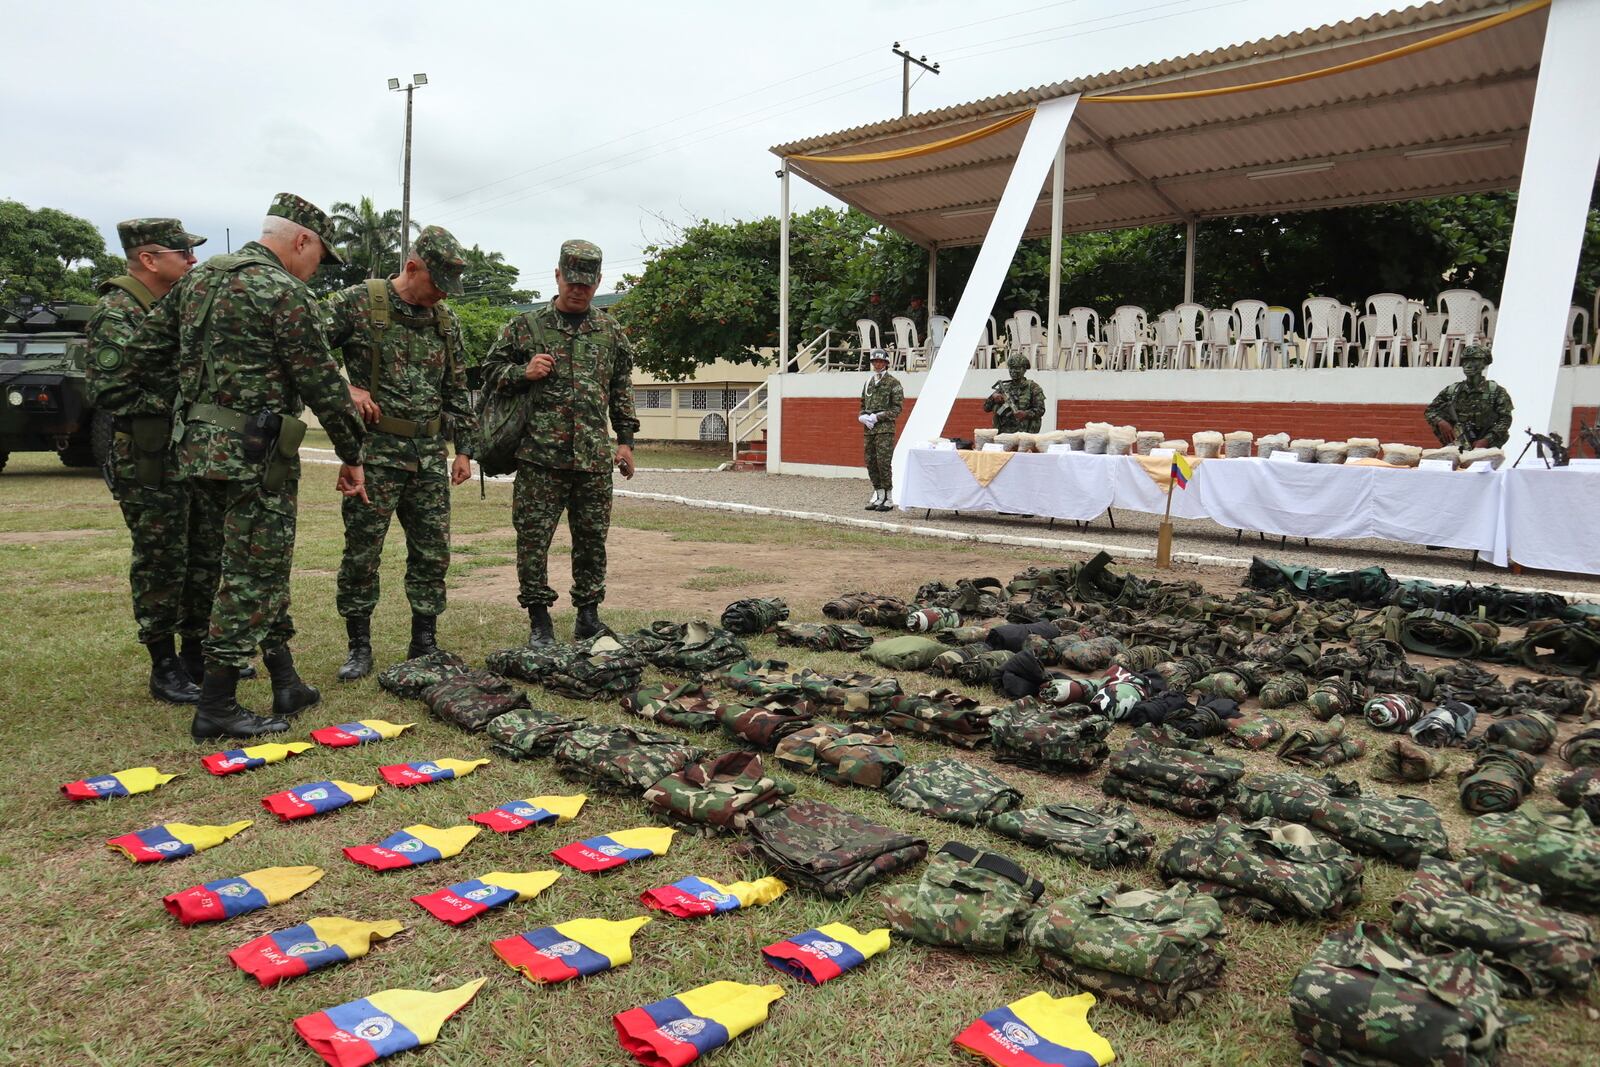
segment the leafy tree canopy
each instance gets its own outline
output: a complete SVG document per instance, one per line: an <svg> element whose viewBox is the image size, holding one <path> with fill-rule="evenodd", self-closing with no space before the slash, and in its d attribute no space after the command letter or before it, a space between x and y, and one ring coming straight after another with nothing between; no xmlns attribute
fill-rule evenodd
<svg viewBox="0 0 1600 1067"><path fill-rule="evenodd" d="M90 304L97 300L97 284L126 270L124 258L108 252L99 231L89 221L53 208L32 209L16 200L0 200L0 304L22 308L57 301Z"/></svg>
<svg viewBox="0 0 1600 1067"><path fill-rule="evenodd" d="M490 346L498 336L503 326L518 314L515 308L502 304L495 304L481 297L450 301L450 306L456 314L462 333L462 340L468 366L475 366L480 363Z"/></svg>

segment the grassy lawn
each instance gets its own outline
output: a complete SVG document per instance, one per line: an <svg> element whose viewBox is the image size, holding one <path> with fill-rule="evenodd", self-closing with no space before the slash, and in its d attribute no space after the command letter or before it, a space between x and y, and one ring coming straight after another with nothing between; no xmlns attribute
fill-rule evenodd
<svg viewBox="0 0 1600 1067"><path fill-rule="evenodd" d="M969 1064L948 1042L979 1014L1036 991L1074 992L1043 974L1026 951L981 958L901 943L856 972L814 990L779 976L761 962L760 946L833 920L865 930L883 924L877 889L840 903L789 893L766 907L695 922L658 917L635 936L633 964L597 977L548 988L532 986L493 956L490 941L571 918L638 915L640 892L693 874L729 881L767 874L726 840L679 835L668 855L597 877L568 870L542 895L453 929L430 917L408 898L490 872L555 868L548 851L576 839L651 822L636 799L595 796L573 824L503 836L486 830L456 859L382 875L345 860L340 846L372 842L414 822L446 827L517 797L579 791L545 762L496 761L463 780L404 790L385 788L370 803L283 825L261 809L259 797L321 778L381 785L380 764L488 754L484 741L429 718L422 705L389 697L370 679L348 686L333 681L345 644L332 599L342 537L331 466L305 467L293 593L297 660L325 700L302 716L289 739L320 726L364 717L418 723L400 739L363 749L316 749L283 763L219 779L205 773L187 736L187 714L145 697L146 656L135 640L126 589L127 541L118 510L93 472L66 472L53 456L15 456L0 480L0 581L8 594L0 620L0 749L7 761L0 807L0 896L14 901L0 921L7 950L0 982L0 1064L277 1065L308 1067L320 1062L292 1032L293 1018L388 988L445 989L487 975L476 1001L444 1026L438 1046L402 1061L464 1067L629 1064L612 1031L610 1015L720 978L784 987L768 1021L707 1061L724 1067ZM1090 1019L1128 1065L1297 1064L1284 990L1324 934L1344 921L1260 924L1230 919L1224 982L1200 1010L1167 1026L1103 1003ZM264 990L228 963L227 951L270 930L332 915L404 921L409 928L362 959ZM927 838L932 849L951 839L1013 855L1055 894L1112 881L1112 877L973 830L902 812L877 793L799 779L798 795L827 800ZM317 864L328 874L301 897L227 922L184 929L162 909L163 894L267 866ZM1600 1064L1600 995L1520 1004L1535 1020L1512 1034L1510 1064ZM715 543L815 544L816 531L795 523L618 502L616 523ZM508 485L455 492L456 582L513 558ZM162 822L221 823L250 818L256 823L232 841L173 864L131 865L102 842ZM441 624L441 639L473 662L526 636L526 617L512 601L457 603ZM910 762L955 755L1001 774L1033 802L1100 800L1098 776L1048 777L926 742L903 740ZM56 791L61 782L145 764L184 774L150 795L74 806ZM390 544L374 631L380 665L392 662L406 641L402 545ZM1370 860L1363 903L1348 917L1383 922L1410 872ZM842 673L868 668L855 655L798 653L758 638L751 652ZM1465 826L1451 775L1411 790L1435 802L1459 845ZM603 722L626 721L617 706L574 702L533 689L534 705ZM1163 846L1197 825L1151 808L1138 811ZM751 579L733 548L726 567L700 567L697 577L729 585ZM907 552L938 542L873 534L860 543ZM645 626L654 615L618 604L607 615L619 629ZM269 692L262 680L241 687L245 704L261 708ZM1117 873L1130 885L1159 885L1149 868ZM907 691L937 688L946 680L907 673ZM820 604L791 604L796 619L819 619ZM1283 769L1273 756L1245 754L1254 769ZM987 573L993 561L974 548L972 572ZM727 746L713 733L695 739L716 750ZM570 634L571 611L561 611L556 628Z"/></svg>
<svg viewBox="0 0 1600 1067"><path fill-rule="evenodd" d="M694 442L644 441L637 444L634 451L636 463L638 467L712 469L732 459L729 446L723 443L702 445Z"/></svg>

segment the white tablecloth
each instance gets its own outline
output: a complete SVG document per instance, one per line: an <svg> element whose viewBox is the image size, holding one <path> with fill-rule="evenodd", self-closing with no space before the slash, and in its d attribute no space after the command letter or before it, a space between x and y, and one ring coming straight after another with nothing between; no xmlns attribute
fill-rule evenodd
<svg viewBox="0 0 1600 1067"><path fill-rule="evenodd" d="M1524 467L1500 472L1504 482L1504 539L1511 559L1526 567L1600 575L1600 471L1574 468L1550 469Z"/></svg>
<svg viewBox="0 0 1600 1067"><path fill-rule="evenodd" d="M952 450L914 449L908 453L899 505L904 508L1034 514L1055 518L1085 520L1101 515L1113 504L1114 495L1113 467L1106 463L1062 465L1063 454L1015 453L987 486L980 486L960 456Z"/></svg>

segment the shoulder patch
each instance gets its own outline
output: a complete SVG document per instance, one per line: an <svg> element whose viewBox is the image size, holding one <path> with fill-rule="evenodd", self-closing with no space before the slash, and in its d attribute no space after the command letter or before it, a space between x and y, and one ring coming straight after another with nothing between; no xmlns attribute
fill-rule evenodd
<svg viewBox="0 0 1600 1067"><path fill-rule="evenodd" d="M121 349L114 346L105 346L96 351L94 358L97 369L104 371L113 371L123 363L123 354Z"/></svg>

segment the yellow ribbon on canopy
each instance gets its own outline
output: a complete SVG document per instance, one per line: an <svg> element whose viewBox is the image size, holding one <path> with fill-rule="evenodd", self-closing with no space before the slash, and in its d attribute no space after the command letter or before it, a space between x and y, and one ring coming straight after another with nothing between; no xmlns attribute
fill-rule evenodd
<svg viewBox="0 0 1600 1067"><path fill-rule="evenodd" d="M1035 110L1030 108L978 129L930 143L878 152L836 156L807 154L787 156L786 159L833 164L856 164L892 161L932 154L974 142L1005 130L1031 117Z"/></svg>

